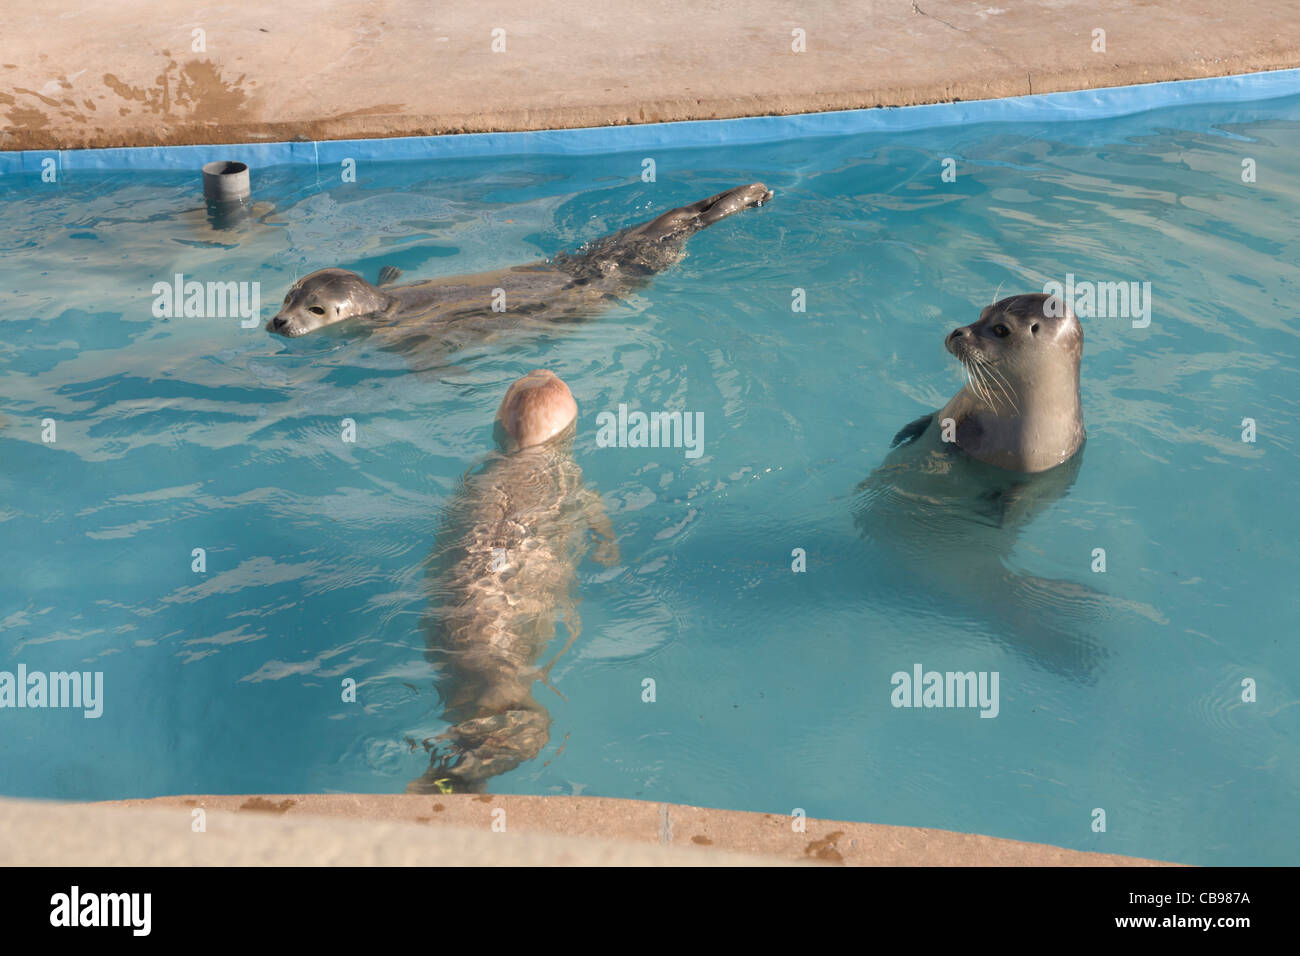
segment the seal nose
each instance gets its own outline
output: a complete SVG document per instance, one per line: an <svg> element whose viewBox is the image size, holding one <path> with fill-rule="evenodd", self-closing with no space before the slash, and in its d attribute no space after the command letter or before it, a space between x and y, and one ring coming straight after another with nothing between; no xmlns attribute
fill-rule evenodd
<svg viewBox="0 0 1300 956"><path fill-rule="evenodd" d="M950 334L948 338L950 342L966 336L967 334L967 329L960 327L953 330Z"/></svg>
<svg viewBox="0 0 1300 956"><path fill-rule="evenodd" d="M278 314L271 320L270 326L273 331L282 331L287 327L288 323L287 319L283 316Z"/></svg>

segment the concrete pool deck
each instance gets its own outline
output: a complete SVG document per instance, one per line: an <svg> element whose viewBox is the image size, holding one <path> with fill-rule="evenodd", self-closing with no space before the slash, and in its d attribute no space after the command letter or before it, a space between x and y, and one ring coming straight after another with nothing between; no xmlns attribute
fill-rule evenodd
<svg viewBox="0 0 1300 956"><path fill-rule="evenodd" d="M1300 31L1293 0L1145 2L1141 0L890 0L792 5L775 0L746 0L703 5L685 0L607 4L598 9L564 0L490 0L454 5L414 0L283 0L273 5L242 3L213 6L181 0L54 0L7 10L0 55L0 149L41 149L330 139L593 126L909 105L1225 75L1300 66ZM1096 30L1104 31L1105 50L1094 51ZM801 29L805 52L792 50Z"/></svg>
<svg viewBox="0 0 1300 956"><path fill-rule="evenodd" d="M0 800L0 865L794 865L798 864L992 866L1164 866L1154 861L939 830L807 819L803 833L793 829L791 817L597 797L490 795L224 795L165 797L84 805ZM195 810L204 810L205 833L192 831Z"/></svg>

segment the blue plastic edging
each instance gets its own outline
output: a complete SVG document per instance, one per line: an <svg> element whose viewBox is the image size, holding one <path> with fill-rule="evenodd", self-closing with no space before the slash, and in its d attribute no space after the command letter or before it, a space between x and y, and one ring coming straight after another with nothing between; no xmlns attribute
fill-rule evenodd
<svg viewBox="0 0 1300 956"><path fill-rule="evenodd" d="M918 129L986 122L1043 122L1111 118L1170 106L1269 99L1300 93L1300 68L1267 72L986 100L802 114L571 129L323 141L0 152L0 175L41 172L43 162L54 157L58 170L152 169L195 169L215 158L243 161L251 167L333 164L346 159L378 161L540 154L595 154L669 147L751 144L809 137Z"/></svg>

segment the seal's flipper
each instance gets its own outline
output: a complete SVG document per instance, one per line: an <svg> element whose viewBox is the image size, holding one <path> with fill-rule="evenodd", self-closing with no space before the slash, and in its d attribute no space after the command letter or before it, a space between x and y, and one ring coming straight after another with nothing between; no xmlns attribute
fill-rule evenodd
<svg viewBox="0 0 1300 956"><path fill-rule="evenodd" d="M584 489L584 497L583 506L590 534L596 546L592 556L593 560L607 568L615 566L620 561L620 553L616 535L612 523L604 506L601 495L593 489Z"/></svg>
<svg viewBox="0 0 1300 956"><path fill-rule="evenodd" d="M633 235L654 239L684 238L729 216L748 208L761 206L772 198L774 193L762 183L755 183L744 186L732 188L692 204L676 208L632 230Z"/></svg>
<svg viewBox="0 0 1300 956"><path fill-rule="evenodd" d="M442 793L483 792L487 781L535 758L549 741L550 716L529 698L517 708L462 722L453 726L442 737L444 742L432 753L430 767L422 777L408 784L408 793Z"/></svg>
<svg viewBox="0 0 1300 956"><path fill-rule="evenodd" d="M549 674L555 664L570 648L581 632L581 620L577 611L576 602L571 602L565 605L563 617L568 634L568 638L564 646L552 659L548 664L536 670L537 678L558 695L567 703L567 698L549 681Z"/></svg>
<svg viewBox="0 0 1300 956"><path fill-rule="evenodd" d="M924 433L935 417L935 413L931 413L917 419L905 426L896 433L891 442L891 448L916 440Z"/></svg>
<svg viewBox="0 0 1300 956"><path fill-rule="evenodd" d="M992 527L1005 527L1010 523L1008 519L1021 495L1015 487L1009 488L992 488L979 495L972 505L973 516L977 516Z"/></svg>
<svg viewBox="0 0 1300 956"><path fill-rule="evenodd" d="M403 274L401 269L391 265L387 265L381 268L378 278L377 286L382 286L390 284L394 282Z"/></svg>
<svg viewBox="0 0 1300 956"><path fill-rule="evenodd" d="M641 285L648 277L673 265L685 255L686 240L702 229L747 208L761 206L773 197L773 192L760 182L736 187L686 206L674 208L650 221L614 233L588 243L575 253L558 253L550 262L552 268L573 278L575 286L591 285L605 294L621 295Z"/></svg>

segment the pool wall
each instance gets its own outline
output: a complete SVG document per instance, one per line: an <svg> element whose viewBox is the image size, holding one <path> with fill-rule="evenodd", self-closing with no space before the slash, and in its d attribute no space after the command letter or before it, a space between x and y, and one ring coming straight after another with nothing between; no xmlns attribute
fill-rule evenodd
<svg viewBox="0 0 1300 956"><path fill-rule="evenodd" d="M1218 0L998 0L861 0L851 3L799 5L770 0L628 2L591 6L559 0L482 0L473 4L430 4L424 0L246 3L200 8L183 0L116 0L111 5L54 0L7 10L0 60L0 149L42 149L339 139L623 125L966 101L1300 67L1300 38L1293 0L1226 4Z"/></svg>
<svg viewBox="0 0 1300 956"><path fill-rule="evenodd" d="M327 165L336 169L343 162L447 159L538 154L599 154L642 150L765 143L792 139L957 126L983 122L1047 122L1099 120L1179 105L1254 101L1300 94L1300 68L1262 73L967 102L780 116L761 116L706 122L684 122L593 128L356 140L65 150L27 150L0 152L0 175L27 175L39 179L53 158L58 174L80 170L145 169L196 171L215 157L243 162L254 170L279 165Z"/></svg>

